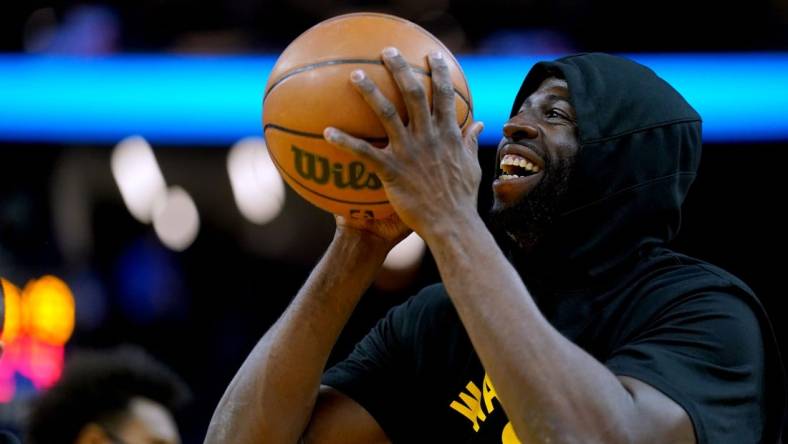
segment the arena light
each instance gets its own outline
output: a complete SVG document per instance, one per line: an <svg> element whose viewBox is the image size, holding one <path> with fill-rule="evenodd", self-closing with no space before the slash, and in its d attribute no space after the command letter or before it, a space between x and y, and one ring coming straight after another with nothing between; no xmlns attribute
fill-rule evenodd
<svg viewBox="0 0 788 444"><path fill-rule="evenodd" d="M285 193L284 184L270 157L264 140L259 137L248 137L237 142L228 153L227 168L235 201L242 215L251 222L262 225L271 221L280 213L284 205Z"/></svg>
<svg viewBox="0 0 788 444"><path fill-rule="evenodd" d="M111 158L111 169L123 199L131 214L140 222L149 223L152 219L153 206L156 199L165 193L166 189L165 181L152 149L146 140L139 136L131 136L123 139L113 150Z"/></svg>
<svg viewBox="0 0 788 444"><path fill-rule="evenodd" d="M75 303L72 292L64 281L54 276L48 275L38 279L30 280L22 291L8 281L0 279L4 289L7 303L11 303L9 314L12 322L3 334L5 349L0 364L0 402L8 402L21 392L23 397L32 385L36 389L48 388L60 378L64 364L64 346L72 334L75 323Z"/></svg>
<svg viewBox="0 0 788 444"><path fill-rule="evenodd" d="M261 134L260 115L262 92L276 57L131 55L90 58L55 56L1 55L0 61L0 134L0 141L74 142L113 143L129 134L140 134L154 143L176 144L229 145L242 138ZM788 140L788 52L774 53L684 54L628 55L653 69L676 87L703 116L705 141L755 141ZM476 119L484 121L487 128L481 139L484 144L496 144L514 96L525 73L535 62L553 57L541 56L494 57L490 56L459 56L460 61L468 78L473 95Z"/></svg>
<svg viewBox="0 0 788 444"><path fill-rule="evenodd" d="M23 296L24 304L23 317L24 327L30 336L42 342L56 346L63 346L71 336L75 322L75 304L73 294L65 282L52 275L45 276L30 283L25 287Z"/></svg>
<svg viewBox="0 0 788 444"><path fill-rule="evenodd" d="M197 237L200 225L199 214L192 198L182 187L174 186L169 189L157 199L154 207L153 218L153 224L155 232L164 245L175 251L182 251L189 247Z"/></svg>
<svg viewBox="0 0 788 444"><path fill-rule="evenodd" d="M418 265L422 258L426 250L425 242L415 232L412 233L393 248L387 256L382 266L392 270L404 270Z"/></svg>

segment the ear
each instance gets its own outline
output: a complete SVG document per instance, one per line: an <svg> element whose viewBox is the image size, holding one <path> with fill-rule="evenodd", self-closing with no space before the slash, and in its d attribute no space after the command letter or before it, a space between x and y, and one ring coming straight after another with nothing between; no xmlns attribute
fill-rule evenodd
<svg viewBox="0 0 788 444"><path fill-rule="evenodd" d="M102 428L98 424L92 423L87 423L81 430L77 436L74 444L111 444L111 441Z"/></svg>

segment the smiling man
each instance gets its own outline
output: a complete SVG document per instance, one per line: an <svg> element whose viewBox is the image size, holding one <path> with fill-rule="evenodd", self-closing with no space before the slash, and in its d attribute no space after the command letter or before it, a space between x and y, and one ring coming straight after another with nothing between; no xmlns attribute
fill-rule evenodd
<svg viewBox="0 0 788 444"><path fill-rule="evenodd" d="M667 248L679 227L682 203L696 174L700 156L701 118L674 89L644 66L606 54L588 54L537 64L522 83L498 149L490 230L475 209L481 174L476 154L479 122L461 133L455 122L453 89L442 54L430 55L433 86L432 107L405 60L391 47L382 55L405 98L410 123L405 126L387 99L360 70L351 79L385 126L390 143L383 150L329 127L325 139L365 158L375 166L398 217L385 221L350 222L339 218L335 239L292 304L257 345L228 388L211 422L207 442L309 442L365 443L388 442L549 443L777 443L785 399L783 378L771 326L751 290L730 273ZM324 373L325 362L345 322L391 248L408 233L409 226L426 241L439 268L442 283L427 288L387 314L344 361Z"/></svg>

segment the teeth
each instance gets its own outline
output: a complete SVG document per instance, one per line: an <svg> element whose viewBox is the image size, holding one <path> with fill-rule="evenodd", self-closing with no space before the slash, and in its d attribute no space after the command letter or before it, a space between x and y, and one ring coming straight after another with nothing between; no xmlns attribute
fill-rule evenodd
<svg viewBox="0 0 788 444"><path fill-rule="evenodd" d="M500 175L499 178L501 180L509 180L521 177L517 175L510 175L502 174L504 175Z"/></svg>
<svg viewBox="0 0 788 444"><path fill-rule="evenodd" d="M500 166L502 170L505 165L517 166L533 172L537 172L541 169L534 164L528 161L520 156L512 154L507 154L501 159Z"/></svg>
<svg viewBox="0 0 788 444"><path fill-rule="evenodd" d="M507 165L520 166L520 161L523 160L520 156L518 156L510 154L506 154L502 159L500 165L502 166Z"/></svg>

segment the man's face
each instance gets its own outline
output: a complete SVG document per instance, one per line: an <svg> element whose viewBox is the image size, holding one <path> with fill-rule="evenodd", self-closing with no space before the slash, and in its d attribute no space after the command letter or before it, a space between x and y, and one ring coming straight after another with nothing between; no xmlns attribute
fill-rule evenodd
<svg viewBox="0 0 788 444"><path fill-rule="evenodd" d="M502 231L522 248L529 249L534 246L557 214L567 190L570 174L579 146L575 111L571 104L567 83L561 79L551 77L544 80L536 91L525 100L517 114L507 121L504 127L504 137L499 145L496 158L497 172L493 183L494 203L490 212L493 228Z"/></svg>

